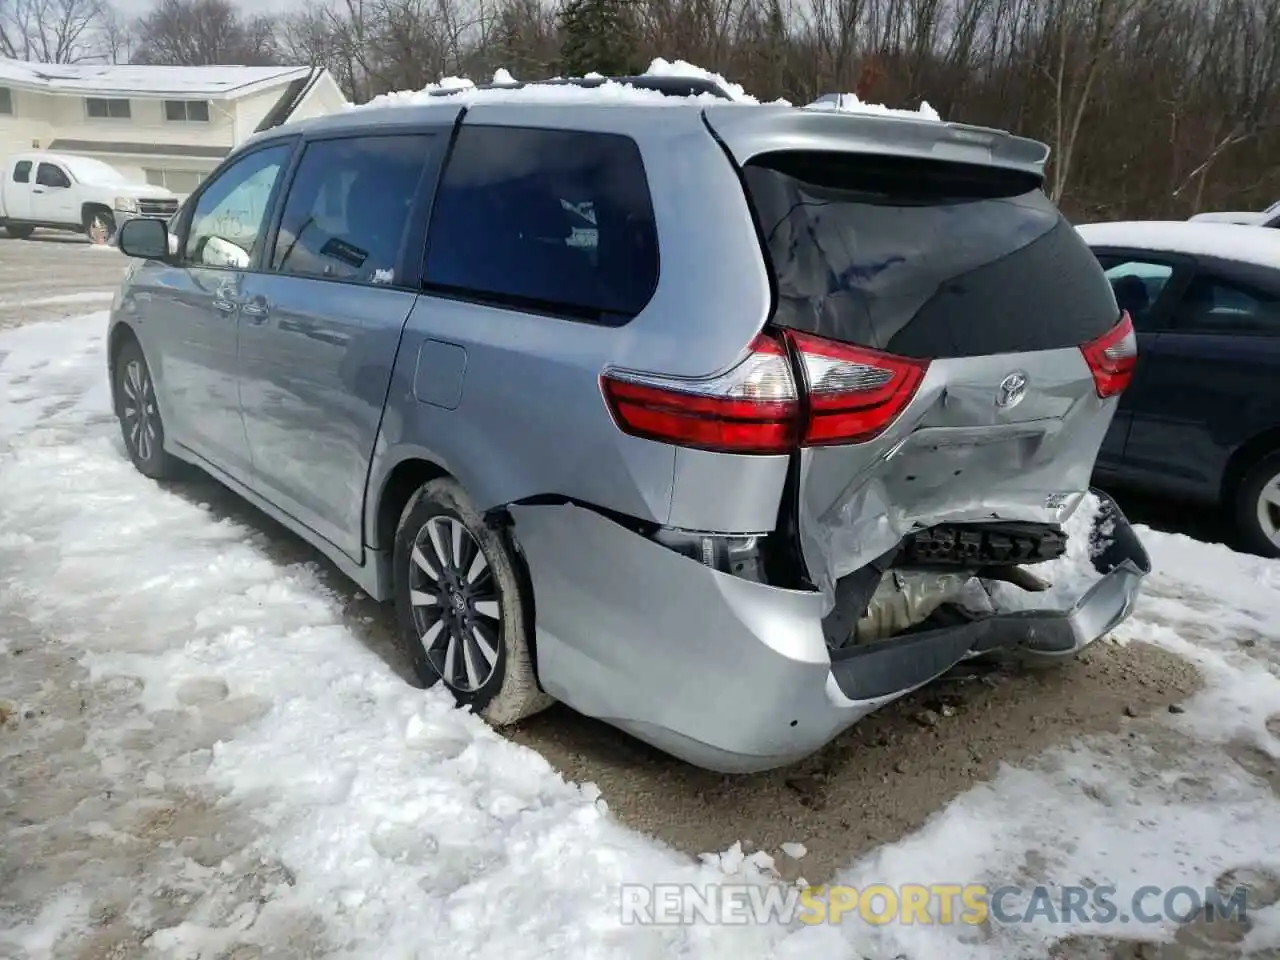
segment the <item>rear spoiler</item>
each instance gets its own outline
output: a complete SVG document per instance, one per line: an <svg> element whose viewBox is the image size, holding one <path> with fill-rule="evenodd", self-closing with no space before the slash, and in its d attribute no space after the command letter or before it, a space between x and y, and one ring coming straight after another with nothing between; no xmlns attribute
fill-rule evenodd
<svg viewBox="0 0 1280 960"><path fill-rule="evenodd" d="M1033 175L1043 182L1050 148L1044 143L991 128L907 117L787 107L727 105L706 107L703 112L706 124L740 166L763 154L785 151L809 150L875 154L991 166Z"/></svg>

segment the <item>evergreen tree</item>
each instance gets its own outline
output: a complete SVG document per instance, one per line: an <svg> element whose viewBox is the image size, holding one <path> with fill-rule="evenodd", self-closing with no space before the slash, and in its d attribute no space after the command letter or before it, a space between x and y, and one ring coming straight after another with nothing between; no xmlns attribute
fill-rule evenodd
<svg viewBox="0 0 1280 960"><path fill-rule="evenodd" d="M560 15L562 35L561 68L565 76L578 77L594 72L609 76L627 75L636 72L635 47L630 20L629 0L568 0Z"/></svg>

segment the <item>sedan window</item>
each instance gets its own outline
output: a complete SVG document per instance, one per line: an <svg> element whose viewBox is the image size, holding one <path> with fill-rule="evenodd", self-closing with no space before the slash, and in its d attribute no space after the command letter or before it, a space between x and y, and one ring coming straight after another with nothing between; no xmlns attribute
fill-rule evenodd
<svg viewBox="0 0 1280 960"><path fill-rule="evenodd" d="M1205 274L1200 274L1191 281L1178 306L1175 318L1175 326L1179 331L1192 332L1259 334L1280 335L1280 296L1264 290Z"/></svg>
<svg viewBox="0 0 1280 960"><path fill-rule="evenodd" d="M1136 329L1141 330L1148 324L1151 308L1172 276L1173 268L1167 264L1130 260L1127 260L1107 265L1106 275L1111 285L1119 307L1128 311Z"/></svg>

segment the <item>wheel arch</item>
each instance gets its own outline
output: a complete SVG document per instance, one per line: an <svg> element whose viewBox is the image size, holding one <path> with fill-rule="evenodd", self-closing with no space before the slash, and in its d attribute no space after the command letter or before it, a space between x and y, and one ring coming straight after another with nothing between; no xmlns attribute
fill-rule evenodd
<svg viewBox="0 0 1280 960"><path fill-rule="evenodd" d="M1242 483L1251 469L1264 458L1273 453L1280 452L1280 426L1274 426L1259 433L1235 449L1229 458L1224 469L1220 490L1220 500L1225 507L1232 508Z"/></svg>
<svg viewBox="0 0 1280 960"><path fill-rule="evenodd" d="M391 556L397 527L406 507L422 486L436 479L451 479L466 491L466 485L440 463L424 454L409 454L396 462L380 485L374 515L372 546ZM523 613L528 629L527 641L535 680L542 690L537 652L536 623L536 601L534 584L526 557L513 530L513 521L508 510L504 506L487 510L480 508L486 523L497 531L509 550L518 576L523 580L525 601Z"/></svg>
<svg viewBox="0 0 1280 960"><path fill-rule="evenodd" d="M114 324L109 332L107 349L109 373L114 380L115 371L118 355L125 343L131 341L140 344L138 336L129 324L123 321L119 321Z"/></svg>

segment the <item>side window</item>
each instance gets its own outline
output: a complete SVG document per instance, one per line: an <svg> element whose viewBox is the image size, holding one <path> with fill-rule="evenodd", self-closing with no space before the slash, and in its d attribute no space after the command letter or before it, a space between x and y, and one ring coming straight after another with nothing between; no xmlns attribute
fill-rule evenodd
<svg viewBox="0 0 1280 960"><path fill-rule="evenodd" d="M289 190L271 261L272 269L281 273L371 283L392 283L413 199L436 138L429 134L375 135L313 142L307 146Z"/></svg>
<svg viewBox="0 0 1280 960"><path fill-rule="evenodd" d="M1280 296L1241 284L1201 273L1192 280L1178 305L1175 316L1175 329L1186 332L1261 334L1280 335Z"/></svg>
<svg viewBox="0 0 1280 960"><path fill-rule="evenodd" d="M252 152L223 171L198 198L190 223L184 254L187 261L207 266L246 268L250 265L262 233L274 186L290 155L291 144L280 144Z"/></svg>
<svg viewBox="0 0 1280 960"><path fill-rule="evenodd" d="M47 163L42 162L38 165L36 181L38 185L53 188L69 188L71 184L69 177L60 167Z"/></svg>
<svg viewBox="0 0 1280 960"><path fill-rule="evenodd" d="M612 134L464 125L459 133L435 201L429 235L424 282L429 289L511 307L535 310L611 325L621 325L641 311L652 296L658 279L659 251L651 197L639 149L630 138Z"/></svg>
<svg viewBox="0 0 1280 960"><path fill-rule="evenodd" d="M29 183L32 163L29 161L20 161L15 165L12 176L13 182L20 183Z"/></svg>
<svg viewBox="0 0 1280 960"><path fill-rule="evenodd" d="M1151 308L1172 276L1173 270L1172 265L1112 257L1103 259L1102 263L1119 307L1128 311L1136 328L1140 331L1148 327Z"/></svg>

